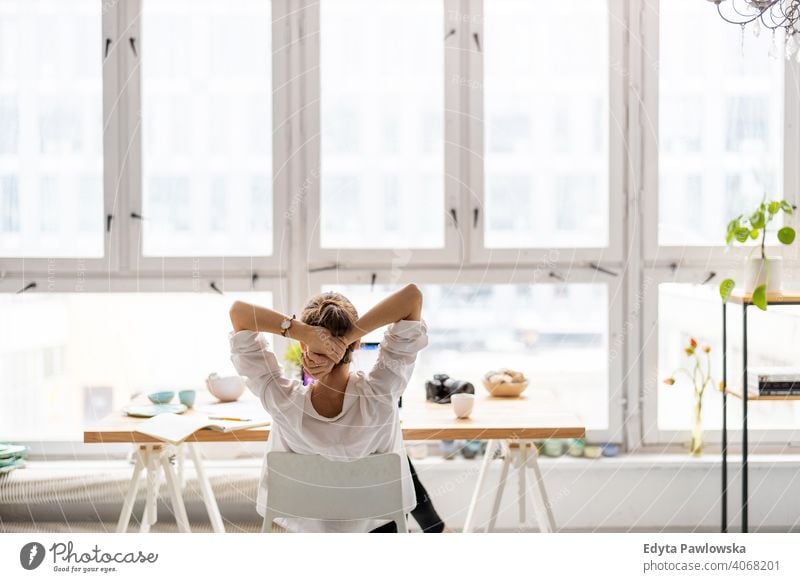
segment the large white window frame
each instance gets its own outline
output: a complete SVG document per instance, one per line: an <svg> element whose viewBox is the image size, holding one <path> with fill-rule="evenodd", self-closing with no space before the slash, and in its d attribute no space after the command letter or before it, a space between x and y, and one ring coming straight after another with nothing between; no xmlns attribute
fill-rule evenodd
<svg viewBox="0 0 800 582"><path fill-rule="evenodd" d="M659 307L659 286L663 283L676 283L692 285L699 285L708 280L713 271L708 268L674 268L667 266L648 268L644 273L643 296L644 311L643 358L645 374L641 382L643 401L643 424L642 445L684 445L690 439L690 430L661 430L658 425L658 388L663 379L659 377L659 338L658 329ZM749 435L752 450L796 447L800 435L800 427L796 430L779 430L749 429ZM740 315L742 305L730 303L727 308L728 318L729 354L733 353L735 340L741 338L741 325L732 320L734 315ZM741 424L728 418L728 443L741 443ZM712 362L713 376L719 382L722 378L722 353L716 353ZM706 443L721 444L721 429L707 429ZM732 363L729 356L728 373L731 383L740 377L741 369ZM741 399L729 396L727 402L730 414L731 409L741 409L742 403ZM800 273L796 270L786 275L796 281L800 277ZM721 301L718 305L721 327L722 305ZM706 284L716 287L716 278ZM674 348L679 351L680 346Z"/></svg>
<svg viewBox="0 0 800 582"><path fill-rule="evenodd" d="M101 274L89 274L77 277L48 277L45 284L25 293L45 294L50 293L148 293L152 294L167 293L174 294L213 293L211 286L212 282L219 293L252 292L268 292L272 294L274 309L289 311L288 286L284 278L266 277L255 280L248 276L231 276L220 280L210 276L187 277L177 274L160 277L105 277ZM80 441L52 440L20 441L29 448L31 455L44 459L107 458L124 457L130 450L130 444L87 444ZM12 294L18 291L27 279L20 275L0 279L0 294ZM263 443L238 443L241 450L257 455L263 454ZM274 336L275 346L278 351L284 351L286 344L286 339ZM180 330L170 329L170 322L164 322L164 333L180 334Z"/></svg>
<svg viewBox="0 0 800 582"><path fill-rule="evenodd" d="M314 227L320 214L319 0L272 0L273 84L273 256L248 257L142 257L141 249L142 222L129 216L141 212L140 65L130 41L141 50L139 20L141 0L102 4L98 1L98 16L103 18L103 39L98 39L99 58L103 58L104 214L113 218L105 236L105 256L101 259L0 258L0 293L15 293L35 282L27 292L134 291L214 292L211 283L221 291L272 290L276 309L295 311L324 282L395 284L411 281L422 283L531 283L536 272L540 282L602 282L609 287L609 349L619 353L609 364L609 430L590 434L591 439L626 443L631 449L679 442L689 435L656 430L657 395L646 387L647 376L657 369L658 346L648 332L658 314L658 281L702 282L714 272L713 284L736 271L746 250L725 251L720 247L658 247L658 0L609 0L609 246L605 248L488 249L483 246L483 204L482 53L476 49L483 32L483 0L441 0L446 11L442 37L446 68L442 86L446 106L445 191L445 248L434 250L321 249ZM784 190L788 200L799 204L800 166L792 162L800 151L800 64L786 64L784 128ZM764 431L763 441L786 443L787 431ZM783 250L785 258L799 259L800 246ZM717 431L708 431L711 443L718 439Z"/></svg>
<svg viewBox="0 0 800 582"><path fill-rule="evenodd" d="M123 5L119 15L122 34L119 66L121 78L126 79L126 84L121 88L120 99L125 114L121 123L119 151L126 152L120 175L120 183L126 185L128 206L124 210L122 219L127 223L124 227L127 237L121 252L124 267L138 273L179 272L190 273L197 270L221 274L240 274L252 272L275 274L284 263L287 243L283 238L284 231L282 221L286 214L284 199L276 193L286 191L289 183L289 168L288 161L291 157L289 134L291 129L287 116L291 85L287 76L290 43L289 38L290 15L287 0L272 1L272 23L271 28L273 107L273 172L272 177L273 201L272 256L160 257L144 256L142 251L143 221L149 218L142 213L142 141L141 120L142 112L141 71L148 63L140 57L147 52L141 41L141 15L144 3L155 0L130 0Z"/></svg>
<svg viewBox="0 0 800 582"><path fill-rule="evenodd" d="M465 88L469 110L465 117L468 144L464 149L465 187L468 198L468 214L470 218L470 258L472 262L506 265L551 260L555 253L563 262L621 264L623 260L624 230L614 226L623 224L625 215L626 142L627 138L626 59L627 8L624 0L608 0L609 75L608 148L609 177L608 190L608 243L607 247L587 248L576 247L546 248L488 249L484 244L485 220L484 138L483 74L483 49L477 46L478 40L483 38L483 4L493 0L468 0L467 19L469 29L465 35L472 44L467 53Z"/></svg>
<svg viewBox="0 0 800 582"><path fill-rule="evenodd" d="M380 266L389 262L420 265L453 264L464 260L463 229L466 222L463 207L463 188L460 147L463 142L464 91L455 83L446 82L452 75L463 75L464 28L455 24L463 10L461 0L433 0L444 4L444 18L442 24L442 57L444 61L444 77L441 81L445 110L443 187L444 205L444 247L437 249L349 249L322 248L319 223L313 219L307 222L309 228L306 237L309 248L309 260L312 267L364 265ZM302 0L303 47L304 101L305 106L300 124L300 138L304 153L305 172L301 174L308 185L308 217L321 217L321 109L320 34L324 34L320 21L320 6L318 0Z"/></svg>
<svg viewBox="0 0 800 582"><path fill-rule="evenodd" d="M724 246L681 246L659 245L658 239L659 223L659 69L659 9L661 0L645 0L641 6L643 69L643 107L641 123L642 127L644 165L643 169L644 255L647 260L661 265L674 263L690 265L718 264L724 262L737 266L749 253L749 249L739 246L726 250ZM794 59L784 60L783 177L784 199L797 206L800 187L800 170L796 161L800 150L800 66ZM787 220L787 224L798 224L796 216ZM782 250L775 246L770 246L770 252ZM708 6L710 10L715 11L715 6Z"/></svg>
<svg viewBox="0 0 800 582"><path fill-rule="evenodd" d="M750 249L739 246L728 249L723 246L682 246L658 245L659 223L659 8L661 0L646 0L632 9L630 49L640 61L632 74L629 98L631 118L638 140L631 144L631 167L638 183L631 185L639 202L638 227L632 242L640 247L642 255L636 284L642 308L641 336L641 356L638 368L638 423L630 428L638 434L638 442L644 446L681 445L689 440L689 431L667 431L658 429L658 389L653 385L658 369L658 336L653 331L658 319L658 285L665 282L718 285L724 278L731 277L741 282L741 269ZM784 61L783 178L784 198L795 205L799 204L800 170L795 162L800 150L800 65L793 60ZM783 450L797 440L796 431L778 430L751 430L751 442L766 448L777 446ZM782 254L786 262L785 280L792 280L792 265L800 256L799 249L770 246L768 252ZM739 443L741 427L729 425L729 443ZM721 430L706 430L707 442L714 444L721 442ZM713 365L721 377L721 354L717 354ZM796 227L799 223L796 214L785 222ZM734 408L742 403L732 397L727 403ZM715 11L714 5L707 5L707 9ZM734 26L721 21L720 26Z"/></svg>
<svg viewBox="0 0 800 582"><path fill-rule="evenodd" d="M588 431L588 438L603 442L624 442L622 417L625 394L624 359L621 347L622 343L619 332L622 328L623 310L621 297L614 291L619 282L615 276L589 269L576 269L554 272L546 268L521 270L505 268L492 269L468 268L457 271L414 268L400 271L386 269L373 271L367 270L341 270L334 272L320 272L309 274L306 287L307 294L319 293L326 284L386 285L399 286L412 282L419 284L466 285L521 284L560 284L581 283L604 284L607 289L608 304L607 321L609 353L614 355L608 358L608 429ZM476 390L484 390L479 385Z"/></svg>

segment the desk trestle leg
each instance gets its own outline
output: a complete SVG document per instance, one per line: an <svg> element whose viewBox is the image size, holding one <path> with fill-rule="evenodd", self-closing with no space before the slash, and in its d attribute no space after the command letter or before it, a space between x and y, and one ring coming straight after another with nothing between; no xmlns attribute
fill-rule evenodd
<svg viewBox="0 0 800 582"><path fill-rule="evenodd" d="M491 533L494 529L507 481L509 468L512 464L516 468L518 483L518 510L519 528L524 529L527 525L527 502L529 490L536 520L541 532L547 533L556 531L556 525L540 468L538 464L538 453L533 441L503 442L504 460L499 483L495 495L490 517L486 531ZM528 484L528 469L532 470L533 483Z"/></svg>
<svg viewBox="0 0 800 582"><path fill-rule="evenodd" d="M173 470L170 460L170 449L159 444L143 444L138 446L135 452L136 460L133 473L118 522L116 531L121 534L127 531L137 493L142 472L146 469L146 481L145 504L140 525L140 533L148 533L151 527L157 520L157 505L161 480L161 472L163 471L172 500L172 506L179 531L184 532L191 532L190 527L184 503L178 475Z"/></svg>

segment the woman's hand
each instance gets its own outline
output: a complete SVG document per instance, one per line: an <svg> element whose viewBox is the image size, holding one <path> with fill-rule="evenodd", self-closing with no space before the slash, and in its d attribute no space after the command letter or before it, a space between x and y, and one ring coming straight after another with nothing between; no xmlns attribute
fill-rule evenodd
<svg viewBox="0 0 800 582"><path fill-rule="evenodd" d="M328 375L333 368L336 362L324 355L310 351L308 351L302 355L302 359L303 367L310 376L317 379Z"/></svg>
<svg viewBox="0 0 800 582"><path fill-rule="evenodd" d="M299 335L293 336L290 332L290 336L304 342L307 346L309 352L313 352L331 359L335 363L340 361L349 345L343 337L337 337L332 335L330 331L323 327L319 326L312 326L301 323L298 327ZM298 324L294 323L292 327Z"/></svg>

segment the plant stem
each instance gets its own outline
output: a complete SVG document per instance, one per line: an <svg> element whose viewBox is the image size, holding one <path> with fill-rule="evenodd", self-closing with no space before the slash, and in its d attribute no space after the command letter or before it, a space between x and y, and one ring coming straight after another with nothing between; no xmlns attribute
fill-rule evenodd
<svg viewBox="0 0 800 582"><path fill-rule="evenodd" d="M761 256L762 260L766 260L765 250L766 228L766 223L763 228L762 231L761 252Z"/></svg>

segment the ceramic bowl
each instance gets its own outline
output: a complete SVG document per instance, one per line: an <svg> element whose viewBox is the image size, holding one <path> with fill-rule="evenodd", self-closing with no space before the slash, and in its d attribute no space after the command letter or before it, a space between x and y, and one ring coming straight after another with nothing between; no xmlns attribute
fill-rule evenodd
<svg viewBox="0 0 800 582"><path fill-rule="evenodd" d="M196 397L196 391L192 389L188 390L183 390L179 392L179 398L180 402L188 407L192 407L194 405Z"/></svg>
<svg viewBox="0 0 800 582"><path fill-rule="evenodd" d="M175 395L175 391L159 391L148 394L149 400L154 404L164 404L168 403L173 399Z"/></svg>
<svg viewBox="0 0 800 582"><path fill-rule="evenodd" d="M482 379L484 386L493 397L518 397L528 388L528 382L523 373L505 368L500 369L487 372Z"/></svg>
<svg viewBox="0 0 800 582"><path fill-rule="evenodd" d="M221 377L216 375L212 375L207 378L206 383L208 388L212 395L222 402L229 402L237 400L243 394L246 387L244 379L240 376L235 376Z"/></svg>
<svg viewBox="0 0 800 582"><path fill-rule="evenodd" d="M484 386L493 397L518 397L528 388L528 381L526 380L522 382L490 382L488 379L484 378L483 383Z"/></svg>

